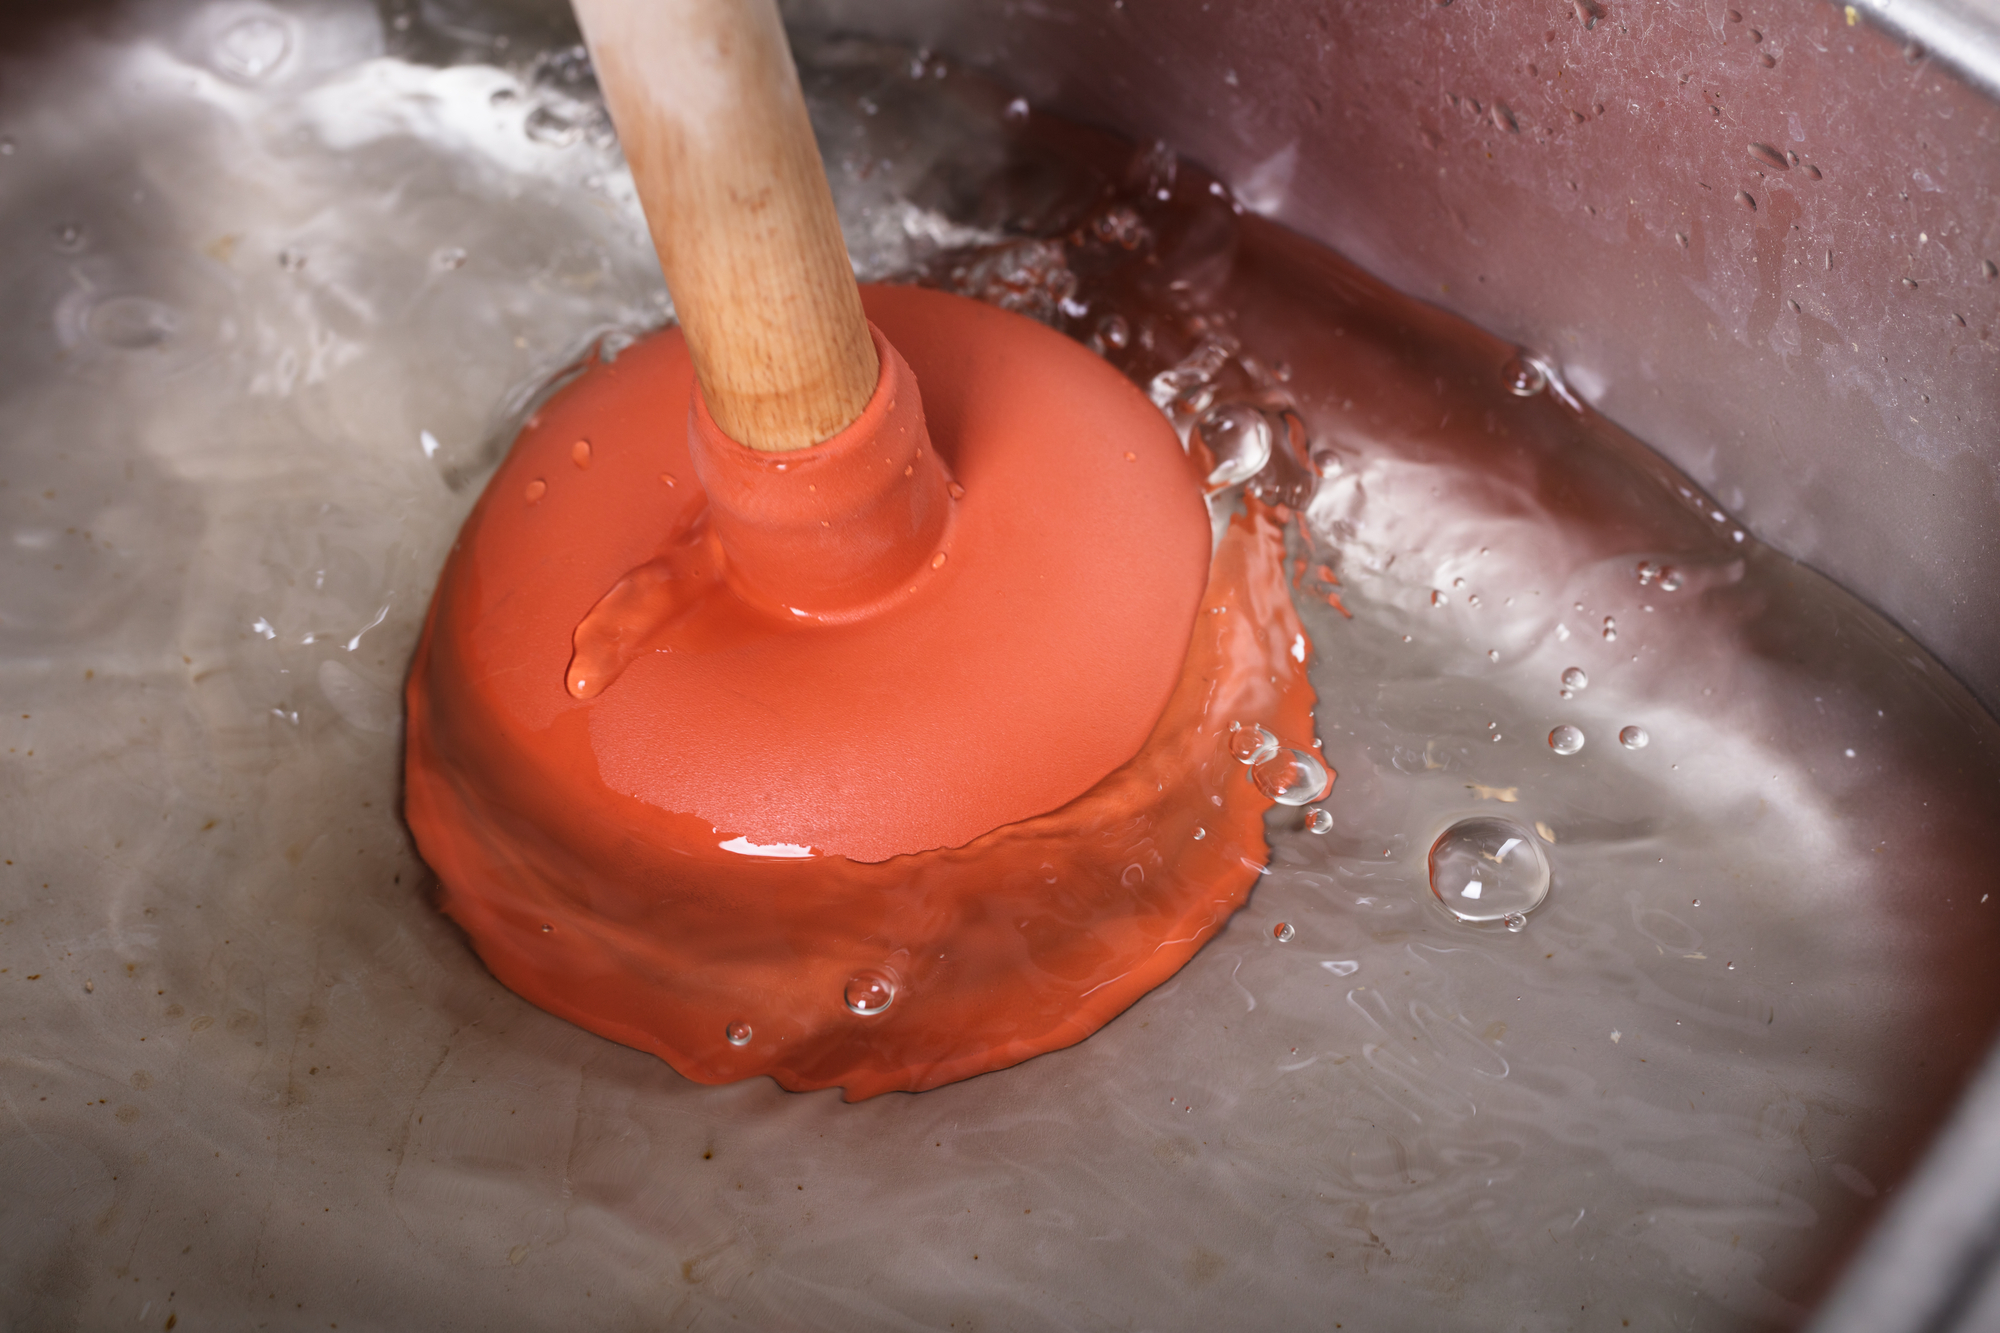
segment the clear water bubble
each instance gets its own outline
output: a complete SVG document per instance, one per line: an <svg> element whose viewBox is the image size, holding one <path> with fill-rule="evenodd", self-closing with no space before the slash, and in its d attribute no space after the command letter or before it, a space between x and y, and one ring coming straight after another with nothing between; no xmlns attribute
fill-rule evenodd
<svg viewBox="0 0 2000 1333"><path fill-rule="evenodd" d="M845 1005L854 1013L865 1016L879 1015L893 1003L898 991L897 978L886 968L872 968L859 971L847 982L844 992Z"/></svg>
<svg viewBox="0 0 2000 1333"><path fill-rule="evenodd" d="M134 295L107 297L93 305L85 319L85 329L92 339L107 347L123 350L139 350L159 345L175 335L180 326L180 318L173 308L150 298Z"/></svg>
<svg viewBox="0 0 2000 1333"><path fill-rule="evenodd" d="M1330 780L1326 767L1314 756L1299 749L1283 749L1273 756L1255 765L1251 771L1251 780L1263 794L1282 805L1301 806L1325 796Z"/></svg>
<svg viewBox="0 0 2000 1333"><path fill-rule="evenodd" d="M740 1021L729 1024L725 1031L725 1039L733 1046L741 1047L748 1044L752 1037L753 1033L751 1025Z"/></svg>
<svg viewBox="0 0 2000 1333"><path fill-rule="evenodd" d="M1645 748L1650 742L1650 736L1646 729L1637 725L1628 725L1619 732L1619 740L1626 748L1635 750Z"/></svg>
<svg viewBox="0 0 2000 1333"><path fill-rule="evenodd" d="M1215 406L1202 417L1197 427L1201 440L1215 457L1217 463L1207 478L1210 486L1229 486L1245 481L1262 471L1271 459L1275 433L1267 415L1256 407L1242 403L1226 403Z"/></svg>
<svg viewBox="0 0 2000 1333"><path fill-rule="evenodd" d="M1510 921L1513 916L1522 918L1545 900L1550 886L1550 870L1545 854L1531 833L1509 820L1483 816L1461 820L1444 831L1431 846L1428 859L1430 884L1434 895L1456 919L1469 922Z"/></svg>
<svg viewBox="0 0 2000 1333"><path fill-rule="evenodd" d="M1671 567L1666 567L1661 570L1659 580L1659 586L1662 590L1670 593L1677 591L1684 586L1684 577L1681 572Z"/></svg>
<svg viewBox="0 0 2000 1333"><path fill-rule="evenodd" d="M1228 744L1231 755L1240 763L1253 766L1268 760L1277 754L1279 746L1276 736L1261 725L1235 727L1230 733Z"/></svg>
<svg viewBox="0 0 2000 1333"><path fill-rule="evenodd" d="M1316 834L1324 834L1330 831L1333 825L1333 816L1323 808L1313 807L1306 810L1305 821L1307 829Z"/></svg>
<svg viewBox="0 0 2000 1333"><path fill-rule="evenodd" d="M1296 935L1295 927L1290 922L1278 922L1273 929L1273 938L1280 943L1290 942Z"/></svg>
<svg viewBox="0 0 2000 1333"><path fill-rule="evenodd" d="M1580 751L1585 743L1584 733L1578 728L1569 724L1557 725L1549 734L1548 742L1552 750L1559 755L1572 755Z"/></svg>
<svg viewBox="0 0 2000 1333"><path fill-rule="evenodd" d="M1563 671L1560 678L1562 686L1571 691L1579 691L1585 689L1589 683L1588 675L1584 669L1578 666L1571 666Z"/></svg>
<svg viewBox="0 0 2000 1333"><path fill-rule="evenodd" d="M281 64L291 49L291 36L285 23L274 17L256 15L244 18L228 26L217 36L213 50L215 64L221 72L243 81L260 81Z"/></svg>
<svg viewBox="0 0 2000 1333"><path fill-rule="evenodd" d="M1531 397L1543 392L1547 385L1547 375L1543 368L1534 360L1517 354L1504 363L1501 369L1502 382L1509 392L1521 397Z"/></svg>
<svg viewBox="0 0 2000 1333"><path fill-rule="evenodd" d="M1618 635L1617 625L1614 617L1608 616L1603 620L1602 637L1606 642L1616 642Z"/></svg>

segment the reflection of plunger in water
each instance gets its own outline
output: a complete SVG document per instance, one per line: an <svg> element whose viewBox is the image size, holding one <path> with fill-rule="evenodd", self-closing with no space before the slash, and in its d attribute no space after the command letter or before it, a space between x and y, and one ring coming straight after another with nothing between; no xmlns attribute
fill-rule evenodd
<svg viewBox="0 0 2000 1333"><path fill-rule="evenodd" d="M1311 731L1305 641L1286 595L1280 527L1260 506L1233 520L1213 554L1199 479L1169 425L1139 391L1089 351L1024 318L930 290L856 287L773 4L578 0L594 60L637 183L681 322L586 373L531 419L465 525L441 578L409 683L408 818L450 913L500 980L530 1001L709 1083L768 1073L789 1089L844 1086L850 1098L936 1086L1080 1041L1178 969L1246 898L1265 858L1263 812L1318 797L1331 779L1313 754L1277 744Z"/></svg>

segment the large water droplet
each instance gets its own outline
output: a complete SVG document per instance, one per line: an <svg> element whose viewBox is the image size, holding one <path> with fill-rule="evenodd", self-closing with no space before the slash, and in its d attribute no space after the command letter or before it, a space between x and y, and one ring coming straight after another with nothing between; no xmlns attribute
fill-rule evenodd
<svg viewBox="0 0 2000 1333"><path fill-rule="evenodd" d="M1275 434L1268 417L1256 407L1241 403L1225 403L1215 407L1203 416L1197 428L1202 441L1215 457L1217 463L1207 478L1210 486L1229 486L1247 480L1263 470L1270 461Z"/></svg>
<svg viewBox="0 0 2000 1333"><path fill-rule="evenodd" d="M1538 363L1531 359L1517 355L1504 363L1501 369L1502 381L1506 388L1515 395L1529 397L1541 393L1547 386L1547 374Z"/></svg>
<svg viewBox="0 0 2000 1333"><path fill-rule="evenodd" d="M136 350L155 346L172 337L179 329L179 318L171 307L149 298L133 295L107 297L93 306L86 317L85 328L92 339L108 347L126 350Z"/></svg>
<svg viewBox="0 0 2000 1333"><path fill-rule="evenodd" d="M1650 735L1642 726L1630 725L1623 728L1619 734L1619 740L1626 748L1634 750L1644 748L1650 743Z"/></svg>
<svg viewBox="0 0 2000 1333"><path fill-rule="evenodd" d="M725 1031L725 1038L731 1045L740 1047L748 1044L752 1037L753 1032L750 1024L742 1022L736 1022L728 1025Z"/></svg>
<svg viewBox="0 0 2000 1333"><path fill-rule="evenodd" d="M1330 781L1326 767L1314 756L1299 749L1284 749L1252 767L1251 780L1264 795L1283 805L1300 806L1319 799L1326 794Z"/></svg>
<svg viewBox="0 0 2000 1333"><path fill-rule="evenodd" d="M1585 737L1580 729L1570 724L1563 724L1556 727L1549 733L1548 742L1551 748L1559 755L1573 755L1582 749L1585 743Z"/></svg>
<svg viewBox="0 0 2000 1333"><path fill-rule="evenodd" d="M1562 686L1573 691L1579 691L1587 687L1589 682L1587 673L1581 667L1571 666L1563 671L1560 678Z"/></svg>
<svg viewBox="0 0 2000 1333"><path fill-rule="evenodd" d="M872 968L857 972L848 982L843 993L846 1006L854 1013L865 1016L879 1015L891 1005L896 997L898 989L896 977L888 969Z"/></svg>
<svg viewBox="0 0 2000 1333"><path fill-rule="evenodd" d="M1228 741L1229 750L1233 758L1246 765L1255 765L1265 761L1277 754L1279 746L1277 739L1271 732L1261 726L1240 726L1230 733Z"/></svg>
<svg viewBox="0 0 2000 1333"><path fill-rule="evenodd" d="M1430 850L1428 861L1431 890L1452 915L1463 922L1490 922L1522 917L1545 901L1550 883L1550 868L1540 846L1531 833L1508 820L1490 817L1476 817L1457 822L1438 837Z"/></svg>
<svg viewBox="0 0 2000 1333"><path fill-rule="evenodd" d="M290 36L285 24L276 18L252 15L230 25L218 35L214 48L215 65L224 73L244 81L260 80L273 71L284 59L290 48Z"/></svg>

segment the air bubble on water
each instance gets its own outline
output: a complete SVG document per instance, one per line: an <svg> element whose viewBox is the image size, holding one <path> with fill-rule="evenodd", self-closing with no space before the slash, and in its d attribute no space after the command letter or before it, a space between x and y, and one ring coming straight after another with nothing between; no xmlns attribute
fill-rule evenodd
<svg viewBox="0 0 2000 1333"><path fill-rule="evenodd" d="M1549 734L1548 742L1552 750L1559 755L1573 755L1582 749L1585 743L1585 737L1580 729L1570 724L1557 725Z"/></svg>
<svg viewBox="0 0 2000 1333"><path fill-rule="evenodd" d="M1606 616L1603 621L1602 638L1608 642L1615 642L1618 636L1617 625L1614 617Z"/></svg>
<svg viewBox="0 0 2000 1333"><path fill-rule="evenodd" d="M1215 406L1202 417L1197 427L1201 440L1217 461L1207 480L1209 485L1223 487L1238 484L1260 473L1270 462L1274 441L1274 431L1267 415L1256 407L1242 403L1226 403Z"/></svg>
<svg viewBox="0 0 2000 1333"><path fill-rule="evenodd" d="M1265 728L1257 725L1239 726L1232 728L1228 742L1230 754L1240 763L1253 766L1271 758L1278 753L1279 743L1275 735Z"/></svg>
<svg viewBox="0 0 2000 1333"><path fill-rule="evenodd" d="M891 971L879 967L860 970L849 979L844 990L844 1003L854 1013L865 1016L879 1015L893 1003L898 991L897 980Z"/></svg>
<svg viewBox="0 0 2000 1333"><path fill-rule="evenodd" d="M1442 905L1458 920L1469 922L1495 922L1522 919L1545 900L1550 886L1550 868L1541 846L1527 830L1506 819L1484 816L1460 820L1442 833L1431 846L1428 859L1430 887Z"/></svg>
<svg viewBox="0 0 2000 1333"><path fill-rule="evenodd" d="M1578 691L1587 688L1589 681L1588 676L1584 669L1578 666L1571 666L1563 671L1560 678L1562 684L1567 690Z"/></svg>
<svg viewBox="0 0 2000 1333"><path fill-rule="evenodd" d="M1684 586L1684 576L1677 570L1670 567L1666 567L1661 570L1659 578L1659 587L1664 591L1669 593L1677 591Z"/></svg>
<svg viewBox="0 0 2000 1333"><path fill-rule="evenodd" d="M1627 749L1644 749L1650 742L1650 735L1644 728L1636 725L1628 725L1619 732L1619 740Z"/></svg>
<svg viewBox="0 0 2000 1333"><path fill-rule="evenodd" d="M733 1046L741 1047L748 1044L753 1034L751 1025L740 1021L729 1024L725 1031L725 1039Z"/></svg>
<svg viewBox="0 0 2000 1333"><path fill-rule="evenodd" d="M1289 942L1295 938L1296 934L1295 926L1288 922L1278 922L1273 929L1273 938L1280 943Z"/></svg>
<svg viewBox="0 0 2000 1333"><path fill-rule="evenodd" d="M244 18L226 28L217 36L214 47L214 60L221 72L245 82L261 80L280 65L290 50L291 40L287 26L277 18L258 15Z"/></svg>
<svg viewBox="0 0 2000 1333"><path fill-rule="evenodd" d="M1325 834L1330 831L1333 825L1333 817L1326 809L1311 806L1305 813L1305 825L1308 830L1316 834Z"/></svg>
<svg viewBox="0 0 2000 1333"><path fill-rule="evenodd" d="M550 147L563 148L573 144L581 137L582 129L575 119L547 105L539 105L529 112L523 123L523 131L530 140Z"/></svg>
<svg viewBox="0 0 2000 1333"><path fill-rule="evenodd" d="M1530 397L1540 393L1548 386L1547 372L1533 358L1517 355L1508 359L1501 368L1502 382L1509 391L1517 396Z"/></svg>
<svg viewBox="0 0 2000 1333"><path fill-rule="evenodd" d="M1299 749L1285 749L1252 767L1250 775L1252 782L1265 795L1282 805L1301 806L1325 796L1330 780L1326 768L1316 757Z"/></svg>
<svg viewBox="0 0 2000 1333"><path fill-rule="evenodd" d="M123 350L138 350L156 346L172 337L179 329L179 317L171 307L146 297L133 295L107 297L93 305L85 320L85 328L91 338L106 347Z"/></svg>
<svg viewBox="0 0 2000 1333"><path fill-rule="evenodd" d="M82 224L74 221L63 221L53 228L56 247L62 251L72 252L81 249L85 234Z"/></svg>

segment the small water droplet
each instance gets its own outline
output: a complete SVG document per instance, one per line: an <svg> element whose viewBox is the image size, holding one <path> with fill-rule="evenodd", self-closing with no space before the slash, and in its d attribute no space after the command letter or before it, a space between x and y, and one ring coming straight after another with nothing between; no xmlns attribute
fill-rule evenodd
<svg viewBox="0 0 2000 1333"><path fill-rule="evenodd" d="M1575 691L1587 688L1589 682L1587 673L1582 667L1572 666L1563 671L1560 678L1562 685L1569 690Z"/></svg>
<svg viewBox="0 0 2000 1333"><path fill-rule="evenodd" d="M1496 663L1499 661L1500 655L1497 649L1488 649L1487 656L1490 662Z"/></svg>
<svg viewBox="0 0 2000 1333"><path fill-rule="evenodd" d="M1205 828L1197 827L1194 831L1192 836L1194 841L1200 841L1205 839L1207 835Z"/></svg>
<svg viewBox="0 0 2000 1333"><path fill-rule="evenodd" d="M1685 583L1684 577L1681 572L1671 567L1666 567L1661 570L1659 578L1659 586L1661 590L1670 593L1678 591Z"/></svg>
<svg viewBox="0 0 2000 1333"><path fill-rule="evenodd" d="M1659 568L1649 561L1641 561L1636 568L1636 575L1639 583L1643 586L1648 585L1659 572Z"/></svg>
<svg viewBox="0 0 2000 1333"><path fill-rule="evenodd" d="M1436 608L1441 608L1445 606L1447 602L1447 595L1443 592L1439 590L1432 590L1430 597L1431 605Z"/></svg>
<svg viewBox="0 0 2000 1333"><path fill-rule="evenodd" d="M1470 606L1476 607L1481 605L1481 600L1478 594L1468 594L1467 601Z"/></svg>
<svg viewBox="0 0 2000 1333"><path fill-rule="evenodd" d="M1006 120L1017 122L1026 120L1029 116L1030 106L1027 100L1021 97L1016 97L1009 102L1004 110L1003 115Z"/></svg>
<svg viewBox="0 0 2000 1333"><path fill-rule="evenodd" d="M1991 259L1984 259L1981 264L1981 268L1985 277L1990 280L2000 276L2000 265Z"/></svg>
<svg viewBox="0 0 2000 1333"><path fill-rule="evenodd" d="M1264 795L1284 806L1301 806L1319 799L1326 794L1330 781L1326 768L1316 757L1299 749L1283 749L1273 756L1253 766L1250 775L1252 782Z"/></svg>
<svg viewBox="0 0 2000 1333"><path fill-rule="evenodd" d="M741 1047L748 1044L753 1034L751 1025L740 1021L729 1024L725 1030L725 1039L733 1046Z"/></svg>
<svg viewBox="0 0 2000 1333"><path fill-rule="evenodd" d="M1549 732L1548 743L1555 753L1566 756L1575 754L1581 750L1585 743L1585 737L1580 729L1570 724L1561 724Z"/></svg>
<svg viewBox="0 0 2000 1333"><path fill-rule="evenodd" d="M440 249L433 255L432 262L434 268L440 271L451 271L463 266L467 258L467 252L461 247L453 246Z"/></svg>
<svg viewBox="0 0 2000 1333"><path fill-rule="evenodd" d="M1547 386L1547 375L1541 366L1531 358L1517 355L1504 362L1501 368L1502 383L1509 391L1517 396L1528 397L1542 393Z"/></svg>
<svg viewBox="0 0 2000 1333"><path fill-rule="evenodd" d="M545 480L540 478L535 478L529 482L525 488L524 494L526 502L530 504L536 503L546 495L547 487Z"/></svg>
<svg viewBox="0 0 2000 1333"><path fill-rule="evenodd" d="M1430 886L1435 896L1458 921L1493 922L1524 916L1545 901L1550 885L1550 868L1540 845L1527 830L1506 819L1484 816L1459 821L1444 831L1432 845L1428 858Z"/></svg>
<svg viewBox="0 0 2000 1333"><path fill-rule="evenodd" d="M572 461L579 470L586 470L592 465L592 447L589 440L580 438L573 443L571 450Z"/></svg>
<svg viewBox="0 0 2000 1333"><path fill-rule="evenodd" d="M1613 642L1617 641L1618 633L1615 618L1608 616L1604 618L1602 633L1603 639L1608 642Z"/></svg>
<svg viewBox="0 0 2000 1333"><path fill-rule="evenodd" d="M553 934L553 925L550 923L544 923L541 927L542 932L546 934Z"/></svg>
<svg viewBox="0 0 2000 1333"><path fill-rule="evenodd" d="M1773 68L1777 62L1777 57L1769 52L1761 52L1758 57L1759 63L1765 68Z"/></svg>
<svg viewBox="0 0 2000 1333"><path fill-rule="evenodd" d="M1247 480L1263 470L1270 462L1275 433L1266 414L1256 407L1241 403L1224 403L1216 406L1203 416L1197 427L1201 440L1214 456L1217 463L1207 478L1210 486L1229 486Z"/></svg>
<svg viewBox="0 0 2000 1333"><path fill-rule="evenodd" d="M58 249L71 252L81 249L84 241L85 233L83 226L76 221L63 221L53 228L55 243Z"/></svg>
<svg viewBox="0 0 2000 1333"><path fill-rule="evenodd" d="M1635 725L1628 725L1619 732L1619 740L1626 748L1635 750L1645 748L1650 742L1650 736L1645 728Z"/></svg>
<svg viewBox="0 0 2000 1333"><path fill-rule="evenodd" d="M854 1013L865 1016L879 1015L893 1003L898 991L896 977L886 969L872 968L857 972L847 983L844 992L845 1005Z"/></svg>
<svg viewBox="0 0 2000 1333"><path fill-rule="evenodd" d="M1519 133L1518 119L1506 104L1495 102L1490 109L1490 116L1495 128L1507 133Z"/></svg>
<svg viewBox="0 0 2000 1333"><path fill-rule="evenodd" d="M1238 726L1230 733L1228 744L1231 755L1240 763L1253 766L1271 758L1278 753L1279 745L1276 736L1262 726Z"/></svg>
<svg viewBox="0 0 2000 1333"><path fill-rule="evenodd" d="M1812 180L1818 181L1823 179L1823 171L1817 166L1812 164L1808 164L1803 167L1804 173Z"/></svg>
<svg viewBox="0 0 2000 1333"><path fill-rule="evenodd" d="M1524 913L1509 913L1503 918L1507 929L1513 933L1520 933L1526 928L1527 918Z"/></svg>
<svg viewBox="0 0 2000 1333"><path fill-rule="evenodd" d="M1273 929L1273 938L1280 943L1289 942L1295 938L1296 934L1295 926L1288 922L1278 922Z"/></svg>
<svg viewBox="0 0 2000 1333"><path fill-rule="evenodd" d="M1736 202L1748 210L1754 212L1757 207L1757 201L1750 193L1744 190L1738 190L1735 195Z"/></svg>
<svg viewBox="0 0 2000 1333"><path fill-rule="evenodd" d="M1791 164L1784 154L1771 145L1758 142L1753 142L1748 145L1748 153L1754 159L1776 170L1789 171Z"/></svg>
<svg viewBox="0 0 2000 1333"><path fill-rule="evenodd" d="M1735 970L1735 965L1732 960L1725 964L1726 970Z"/></svg>
<svg viewBox="0 0 2000 1333"><path fill-rule="evenodd" d="M290 49L291 41L286 25L274 17L250 16L230 25L217 36L214 49L215 62L222 72L245 81L260 80L277 68Z"/></svg>
<svg viewBox="0 0 2000 1333"><path fill-rule="evenodd" d="M1326 809L1312 806L1305 811L1305 824L1308 830L1316 834L1324 834L1330 831L1333 825L1333 817Z"/></svg>

